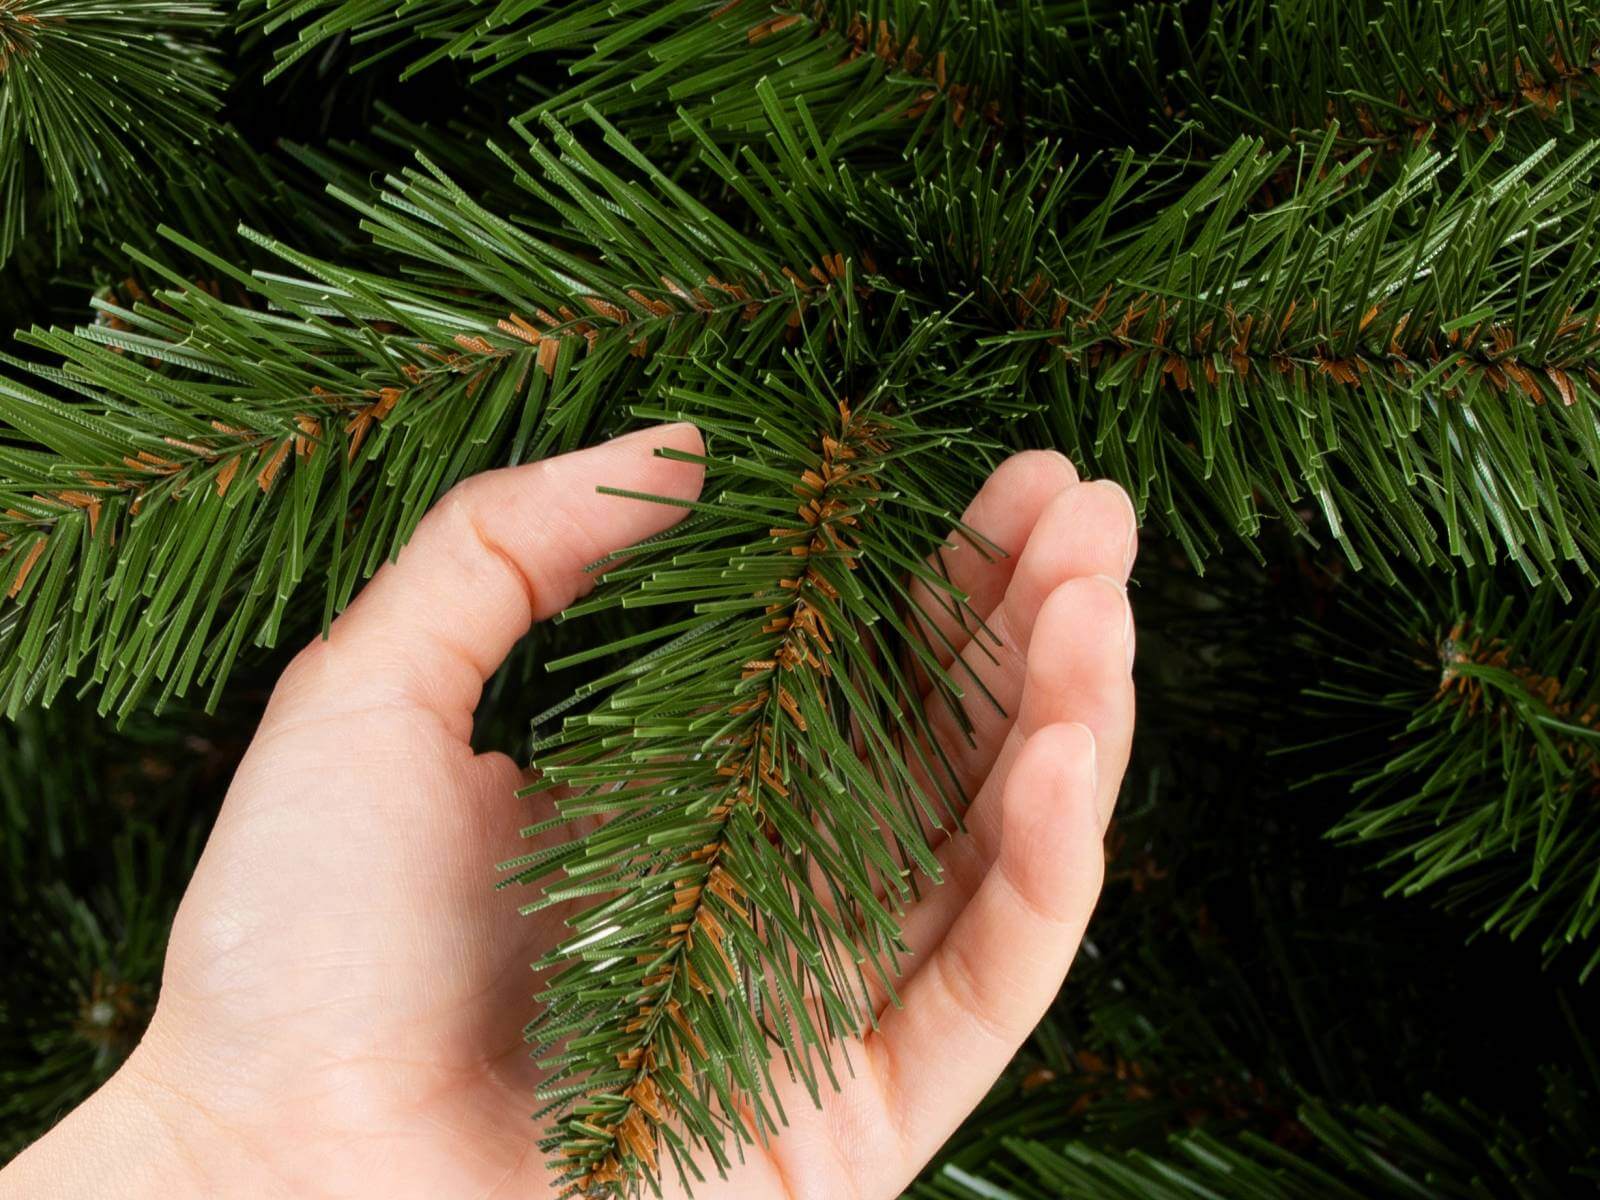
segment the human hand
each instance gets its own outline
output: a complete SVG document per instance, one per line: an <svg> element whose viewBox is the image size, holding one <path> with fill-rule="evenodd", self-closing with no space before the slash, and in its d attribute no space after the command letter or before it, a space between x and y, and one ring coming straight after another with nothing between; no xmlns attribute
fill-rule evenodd
<svg viewBox="0 0 1600 1200"><path fill-rule="evenodd" d="M580 453L475 477L449 493L322 639L302 651L282 677L229 792L173 928L160 1002L147 1035L121 1072L0 1176L0 1198L152 1196L531 1198L555 1193L529 1117L539 1076L520 1037L534 988L526 967L562 937L562 911L519 917L516 897L491 890L487 866L526 851L517 830L548 816L549 797L516 798L523 774L504 754L475 755L468 742L482 684L534 621L554 616L588 586L585 565L671 525L683 510L597 494L600 483L681 499L699 494L698 467L652 456L658 446L699 453L698 432L683 424L647 430ZM975 702L971 744L948 714L933 717L973 797L965 831L938 846L948 882L928 890L906 916L907 976L875 1030L848 1051L857 1069L818 1111L798 1083L781 1099L791 1124L770 1145L751 1147L733 1175L696 1187L699 1200L894 1198L986 1092L1056 994L1100 890L1103 834L1126 762L1133 720L1133 628L1124 588L1136 549L1133 507L1114 484L1083 484L1061 455L1030 451L1006 461L975 498L965 521L1008 553L992 560L959 540L945 561L998 641L962 654L1007 715Z"/></svg>

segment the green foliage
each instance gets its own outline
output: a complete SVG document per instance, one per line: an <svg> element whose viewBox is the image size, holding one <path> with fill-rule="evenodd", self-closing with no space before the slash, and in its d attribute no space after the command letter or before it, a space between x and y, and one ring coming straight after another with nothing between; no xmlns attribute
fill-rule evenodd
<svg viewBox="0 0 1600 1200"><path fill-rule="evenodd" d="M343 297L326 291L308 308L301 288L254 280L236 266L180 239L228 290L238 288L248 303L231 304L142 253L135 260L175 289L127 308L101 299L106 322L74 333L36 331L28 340L67 359L68 370L41 370L42 381L84 400L70 406L34 386L0 385L10 422L28 441L6 453L8 493L15 496L4 552L17 605L1 625L11 710L36 693L48 698L83 664L103 686L103 705L125 711L159 679L167 696L197 681L220 684L247 640L273 645L296 586L314 568L325 576L328 612L397 547L448 484L482 466L511 431L520 408L524 441L543 394L542 375L530 383L530 349L456 349L460 323L429 304L404 313L350 273ZM343 318L338 307L372 304L410 334L380 337ZM268 313L261 300L285 306L299 321ZM82 380L93 379L105 390L91 393ZM371 517L349 520L358 505ZM99 405L100 421L83 421Z"/></svg>
<svg viewBox="0 0 1600 1200"><path fill-rule="evenodd" d="M1302 786L1283 802L1314 750L1270 754L1306 737L1303 708L1262 708L1260 696L1306 685L1326 671L1325 633L1304 626L1307 612L1342 618L1354 592L1380 596L1387 590L1278 542L1266 570L1224 561L1201 582L1167 569L1181 560L1171 545L1146 546L1135 603L1141 627L1140 691L1144 730L1108 846L1107 887L1067 989L1006 1077L909 1195L916 1200L1059 1200L1067 1197L1402 1196L1549 1197L1583 1194L1596 1169L1592 1132L1600 1090L1585 997L1556 997L1521 946L1495 941L1464 945L1453 919L1428 907L1387 901L1379 874L1350 871L1347 851L1318 836L1349 806L1343 779ZM1514 980L1485 1002L1485 979ZM1343 742L1329 748L1332 762L1350 756ZM1437 1095L1477 1096L1445 1104Z"/></svg>
<svg viewBox="0 0 1600 1200"><path fill-rule="evenodd" d="M1552 137L1574 146L1594 120L1595 67L1600 61L1600 13L1590 3L1483 3L1471 0L1402 5L1382 0L1213 0L1209 4L1132 4L1107 21L1094 50L1071 72L1045 77L1129 141L1176 134L1219 150L1239 133L1256 133L1275 146L1316 147L1335 124L1342 156L1370 150L1369 170L1387 171L1417 144L1456 149L1469 161L1495 151L1520 159Z"/></svg>
<svg viewBox="0 0 1600 1200"><path fill-rule="evenodd" d="M999 366L1035 368L1029 387L1055 443L1125 485L1198 555L1216 544L1208 516L1249 535L1271 517L1299 525L1298 506L1313 503L1352 561L1388 576L1396 559L1512 558L1533 578L1593 554L1600 449L1591 415L1599 393L1588 374L1598 334L1589 231L1599 211L1584 181L1596 158L1593 145L1558 163L1539 154L1495 177L1442 187L1443 159L1424 152L1413 156L1394 184L1371 192L1358 207L1344 198L1356 166L1328 163L1329 138L1286 204L1255 213L1250 200L1286 160L1241 140L1153 221L1113 233L1143 173L1128 160L1106 200L1079 222L1015 204L1022 180L983 190L929 185L918 197L931 217L967 206L994 241L946 256L910 203L904 244L931 247L917 256L947 279L947 295L976 294L993 316L973 340ZM1037 251L1016 232L1039 227Z"/></svg>
<svg viewBox="0 0 1600 1200"><path fill-rule="evenodd" d="M3 0L0 9L0 266L28 234L30 190L36 179L48 193L57 257L79 239L84 210L127 209L135 200L153 194L155 180L184 169L216 131L215 117L228 78L211 43L224 29L224 13L211 4L160 0Z"/></svg>
<svg viewBox="0 0 1600 1200"><path fill-rule="evenodd" d="M861 1028L861 982L896 970L895 913L933 869L921 828L956 819L962 800L926 734L971 681L939 672L915 637L909 578L956 614L963 603L925 562L985 469L1011 447L1052 446L1132 492L1154 545L1140 570L1144 742L1113 841L1112 890L1058 1014L924 1186L928 1197L1558 1195L1594 1169L1591 1083L1557 1073L1542 1126L1460 1064L1486 1054L1427 1023L1481 971L1527 971L1516 945L1457 946L1452 918L1376 894L1424 891L1488 927L1597 957L1592 656L1600 612L1583 596L1600 550L1600 207L1599 16L1588 0L1148 0L593 3L589 0L249 0L229 15L202 5L0 0L0 252L32 323L0 372L0 705L19 722L0 759L6 855L31 914L12 924L36 985L7 993L17 1121L69 1102L115 1060L91 1039L95 973L147 1001L178 864L130 830L112 859L79 853L93 828L69 797L102 784L36 721L79 689L131 724L197 690L226 703L252 655L325 626L449 485L474 472L577 448L641 421L688 418L707 432L707 493L680 528L603 569L597 596L531 642L491 690L482 728L498 742L554 687L533 754L563 813L508 870L535 906L582 900L528 1036L551 1069L548 1147L568 1184L618 1194L708 1172L777 1124L767 1070L830 1086L829 1037ZM37 844L99 873L27 882ZM1319 839L1328 830L1383 849L1382 875ZM1319 745L1289 758L1310 685ZM1549 1024L1530 972L1524 1030ZM252 82L219 111L230 69Z"/></svg>
<svg viewBox="0 0 1600 1200"><path fill-rule="evenodd" d="M190 714L173 714L158 723L143 713L114 736L85 704L64 703L48 711L31 710L0 727L0 891L7 914L0 933L0 1071L0 1162L11 1157L92 1092L135 1047L155 1004L169 926L211 814L239 749L235 730L217 742L219 728Z"/></svg>
<svg viewBox="0 0 1600 1200"><path fill-rule="evenodd" d="M750 382L708 363L709 387L666 389L658 416L690 417L707 433L707 489L690 522L609 573L613 587L566 616L623 605L690 614L625 640L634 651L672 639L577 693L600 699L534 748L542 787L565 789L553 827L580 816L606 818L591 832L507 864L518 883L549 881L529 910L597 896L542 965L563 968L540 997L544 1008L529 1033L554 1072L543 1089L563 1114L549 1145L573 1183L658 1178L658 1143L680 1175L699 1176L690 1156L703 1144L719 1168L732 1161L724 1142L776 1133L782 1120L768 1102L770 1042L815 1096L835 1078L826 1040L866 1029L865 975L892 980L902 948L895 919L915 890L911 873L940 874L921 827L952 824L962 798L958 773L938 752L932 721L941 707L958 713L956 684L911 631L938 607L961 613L961 598L925 561L946 535L980 462L951 463L952 434L935 423L943 414L920 399L932 382L915 369L934 331L923 328L893 348L874 344L839 311L840 338L859 347L848 398L835 394L813 364L815 333L786 370ZM910 598L906 578L923 582L937 599L920 605ZM749 1102L754 1121L729 1120ZM922 703L906 701L928 681Z"/></svg>
<svg viewBox="0 0 1600 1200"><path fill-rule="evenodd" d="M195 847L172 856L150 827L135 826L117 837L111 847L111 878L82 897L62 882L43 884L36 878L30 908L12 916L8 962L9 982L0 1009L0 1159L9 1158L101 1084L136 1045L154 1006L168 932Z"/></svg>
<svg viewBox="0 0 1600 1200"><path fill-rule="evenodd" d="M90 733L83 720L71 724L64 713L30 712L0 730L0 861L4 867L4 878L15 888L22 886L32 856L42 850L53 858L64 856L68 846L80 844L87 835L88 815L75 802L89 787L93 774L84 756L55 757L67 729L78 735Z"/></svg>
<svg viewBox="0 0 1600 1200"><path fill-rule="evenodd" d="M1368 610L1368 621L1339 646L1339 668L1314 694L1340 703L1329 712L1358 727L1362 754L1351 771L1358 803L1333 830L1343 840L1379 848L1398 894L1427 894L1470 914L1480 929L1540 939L1547 959L1574 946L1585 977L1600 963L1600 821L1595 804L1600 767L1600 691L1592 670L1600 628L1600 602L1593 592L1567 603L1550 588L1532 590L1484 573L1469 573L1448 587L1427 585Z"/></svg>
<svg viewBox="0 0 1600 1200"><path fill-rule="evenodd" d="M1070 135L1097 144L1162 149L1170 140L1222 149L1241 134L1260 135L1272 146L1314 149L1335 125L1341 157L1371 150L1368 167L1385 171L1415 145L1430 144L1479 158L1495 145L1519 159L1552 136L1577 144L1594 101L1593 78L1600 46L1600 15L1588 2L1395 4L1387 0L1218 0L1124 5L1078 0L1003 5L984 0L938 5L906 0L788 2L762 6L704 0L653 10L576 2L484 6L465 0L400 3L395 0L252 0L253 24L277 34L296 28L278 54L285 65L343 36L363 49L360 66L399 58L407 75L451 59L482 77L555 57L570 75L533 109L572 119L581 104L594 104L644 145L683 143L689 129L678 110L732 138L760 129L754 86L763 79L784 102L804 99L824 128L847 144L899 147L956 126L961 139L996 137L1021 143Z"/></svg>
<svg viewBox="0 0 1600 1200"><path fill-rule="evenodd" d="M576 444L636 381L704 372L689 347L737 335L741 363L770 362L805 307L835 293L879 322L932 321L929 349L1010 386L980 406L949 390L969 424L998 432L1031 409L1054 442L1128 487L1198 555L1216 544L1216 521L1251 534L1266 511L1297 522L1296 504L1315 500L1352 558L1388 574L1393 557L1512 557L1533 577L1592 554L1600 495L1588 360L1597 337L1590 231L1599 210L1580 186L1596 149L1550 165L1541 155L1491 181L1472 177L1439 195L1440 158L1426 153L1362 209L1332 215L1351 168L1309 172L1297 203L1253 214L1248 200L1283 160L1242 141L1147 228L1113 235L1117 214L1132 210L1147 169L1125 163L1120 186L1082 218L1069 213L1074 186L1038 154L1015 169L939 153L937 178L911 192L832 165L813 127L772 113L769 165L746 152L743 172L707 138L702 147L756 224L748 235L661 172L597 116L601 144L628 164L623 174L553 119L549 145L525 132L538 174L505 157L548 228L494 216L431 165L394 176L377 202L346 195L398 277L362 273L265 243L310 280L248 274L183 239L178 242L247 303L228 305L195 284L128 308L102 302L112 326L27 336L68 366L39 373L84 399L69 410L21 381L0 387L0 413L28 442L8 455L0 571L17 601L0 632L14 649L2 674L10 710L83 670L104 689L106 707L128 704L159 680L166 695L222 679L245 644L273 644L291 596L312 570L325 578L323 614L336 612L362 577L398 548L428 504L465 472ZM929 237L935 222L964 207L974 220L971 251ZM564 247L575 238L600 258L582 261ZM428 457L447 438L463 439L455 455ZM185 282L142 255L150 276ZM117 421L82 421L95 408Z"/></svg>
<svg viewBox="0 0 1600 1200"><path fill-rule="evenodd" d="M1121 1152L1078 1141L1055 1147L1021 1139L1007 1139L983 1176L953 1165L911 1195L917 1200L1232 1200L1424 1200L1551 1200L1578 1194L1597 1178L1592 1147L1583 1140L1595 1117L1592 1111L1563 1111L1562 1140L1545 1138L1468 1105L1454 1105L1429 1097L1415 1118L1386 1107L1337 1108L1312 1100L1299 1109L1298 1120L1308 1145L1285 1146L1253 1132L1226 1139L1202 1131L1178 1135L1164 1153ZM1564 1100L1572 1084L1559 1075L1552 1080L1553 1100ZM1553 1165L1540 1160L1541 1142L1556 1141ZM1591 1165L1574 1174L1564 1155L1573 1153ZM1592 1081L1585 1103L1594 1104Z"/></svg>

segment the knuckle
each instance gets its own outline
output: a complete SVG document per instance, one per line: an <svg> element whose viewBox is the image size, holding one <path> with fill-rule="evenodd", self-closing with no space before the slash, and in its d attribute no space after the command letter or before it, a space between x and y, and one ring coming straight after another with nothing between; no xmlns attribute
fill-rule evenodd
<svg viewBox="0 0 1600 1200"><path fill-rule="evenodd" d="M969 898L977 893L994 859L993 848L982 845L976 831L970 830L953 839L949 844L950 849L948 857L944 864L946 872L945 887L955 889L955 895Z"/></svg>
<svg viewBox="0 0 1600 1200"><path fill-rule="evenodd" d="M472 514L477 506L477 498L483 487L483 475L469 477L455 484L436 502L430 514L435 521L451 528L466 527L472 525Z"/></svg>
<svg viewBox="0 0 1600 1200"><path fill-rule="evenodd" d="M298 651L284 668L273 690L272 701L278 704L314 690L321 682L337 676L336 650L327 638L317 636Z"/></svg>
<svg viewBox="0 0 1600 1200"><path fill-rule="evenodd" d="M981 968L973 960L973 950L969 943L957 939L947 942L945 951L934 959L937 980L954 1007L975 1025L980 1033L995 1042L1005 1044L1015 1040L1015 1034L1009 1023L996 1014L991 991L983 982Z"/></svg>

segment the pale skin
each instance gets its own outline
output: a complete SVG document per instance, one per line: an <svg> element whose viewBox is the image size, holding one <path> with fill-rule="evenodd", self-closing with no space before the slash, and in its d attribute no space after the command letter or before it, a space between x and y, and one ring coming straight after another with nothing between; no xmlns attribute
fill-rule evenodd
<svg viewBox="0 0 1600 1200"><path fill-rule="evenodd" d="M555 1195L530 1117L539 1074L520 1038L536 986L527 966L561 936L560 915L518 916L522 894L492 891L492 864L527 850L517 830L549 815L549 797L515 798L524 775L508 756L474 753L468 740L483 683L535 621L551 618L590 586L586 564L670 526L682 510L598 494L597 484L690 499L701 487L700 467L654 455L659 446L700 453L699 433L682 424L645 430L587 451L472 478L448 495L332 627L285 670L230 789L174 926L159 1004L146 1038L111 1081L0 1174L0 1200L191 1196L464 1200ZM1125 587L1137 547L1133 506L1114 484L1082 482L1063 456L1031 451L1006 460L975 498L965 520L1006 552L996 559L955 538L945 556L954 579L1000 641L976 645L952 621L946 631L1005 710L974 702L974 742L940 725L972 799L965 832L937 839L948 879L908 911L901 1005L884 1002L878 1028L848 1049L855 1071L818 1111L797 1085L782 1097L791 1125L729 1173L694 1188L700 1200L892 1200L983 1096L1059 991L1101 888L1104 833L1127 759L1133 723L1133 627Z"/></svg>

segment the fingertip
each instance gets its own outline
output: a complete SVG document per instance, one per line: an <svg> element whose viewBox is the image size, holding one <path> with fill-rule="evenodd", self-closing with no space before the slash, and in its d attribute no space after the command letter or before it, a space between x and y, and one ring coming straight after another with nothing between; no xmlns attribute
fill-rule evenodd
<svg viewBox="0 0 1600 1200"><path fill-rule="evenodd" d="M704 438L697 426L690 422L683 421L647 427L631 435L650 445L655 451L668 450L703 458L705 451ZM685 464L699 467L703 464Z"/></svg>
<svg viewBox="0 0 1600 1200"><path fill-rule="evenodd" d="M1139 516L1137 508L1127 490L1114 480L1103 478L1092 482L1091 486L1111 498L1111 503L1122 510L1122 520L1118 522L1125 535L1123 566L1121 577L1124 582L1130 577L1138 550Z"/></svg>
<svg viewBox="0 0 1600 1200"><path fill-rule="evenodd" d="M1079 474L1070 459L1059 451L1046 449L1034 449L1017 452L1006 458L990 477L990 481L1001 493L1043 496L1046 500L1080 481Z"/></svg>
<svg viewBox="0 0 1600 1200"><path fill-rule="evenodd" d="M1077 472L1068 458L1053 450L1030 450L1011 455L992 472L964 511L959 527L933 557L936 571L946 576L953 590L965 594L965 610L957 612L951 599L922 580L916 580L911 594L919 606L919 621L932 632L932 649L945 666L967 645L972 631L972 615L985 622L1003 598L1042 513L1059 494L1077 484Z"/></svg>
<svg viewBox="0 0 1600 1200"><path fill-rule="evenodd" d="M1013 767L1006 807L1005 834L1015 833L1029 839L1048 832L1062 815L1080 810L1093 812L1093 798L1098 787L1098 752L1094 732L1082 722L1058 722L1039 729L1024 744Z"/></svg>
<svg viewBox="0 0 1600 1200"><path fill-rule="evenodd" d="M1102 834L1095 801L1099 786L1099 753L1095 733L1084 723L1060 722L1043 727L1029 738L1020 752L1009 781L1002 820L1001 855L1009 859L1009 870L1023 889L1045 903L1066 893L1094 895L1098 889L1098 872L1103 865Z"/></svg>
<svg viewBox="0 0 1600 1200"><path fill-rule="evenodd" d="M1101 574L1067 580L1056 587L1045 599L1036 618L1027 661L1027 680L1029 687L1055 689L1059 678L1079 674L1085 659L1096 666L1096 676L1110 672L1109 663L1120 660L1131 666L1133 631L1131 609L1125 588L1116 579Z"/></svg>
<svg viewBox="0 0 1600 1200"><path fill-rule="evenodd" d="M1102 575L1126 582L1137 546L1132 502L1118 485L1098 481L1066 489L1052 500L1040 516L1024 550L1013 582L1018 616L1027 621L1035 620L1045 599L1064 582L1079 577Z"/></svg>
<svg viewBox="0 0 1600 1200"><path fill-rule="evenodd" d="M1032 450L1014 454L1001 463L983 484L964 515L962 522L1008 556L1020 554L1041 516L1056 497L1077 483L1077 473L1069 459L1055 451Z"/></svg>
<svg viewBox="0 0 1600 1200"><path fill-rule="evenodd" d="M704 445L703 438L696 425L688 421L677 421L646 426L620 435L601 445L624 447L642 446L654 448L673 448L689 453L703 453Z"/></svg>
<svg viewBox="0 0 1600 1200"><path fill-rule="evenodd" d="M497 512L489 519L495 522L525 521L545 529L550 545L565 551L555 575L563 585L549 588L534 609L536 620L551 616L589 588L594 579L583 568L671 528L687 514L685 503L698 498L704 483L704 441L694 425L682 422L640 429L577 452L535 463L520 480L521 492L512 512Z"/></svg>
<svg viewBox="0 0 1600 1200"><path fill-rule="evenodd" d="M703 483L705 471L704 457L705 447L703 436L696 426L687 421L652 426L630 432L596 448L649 461L637 463L637 468L652 485L654 494L674 499L691 500L699 496Z"/></svg>

